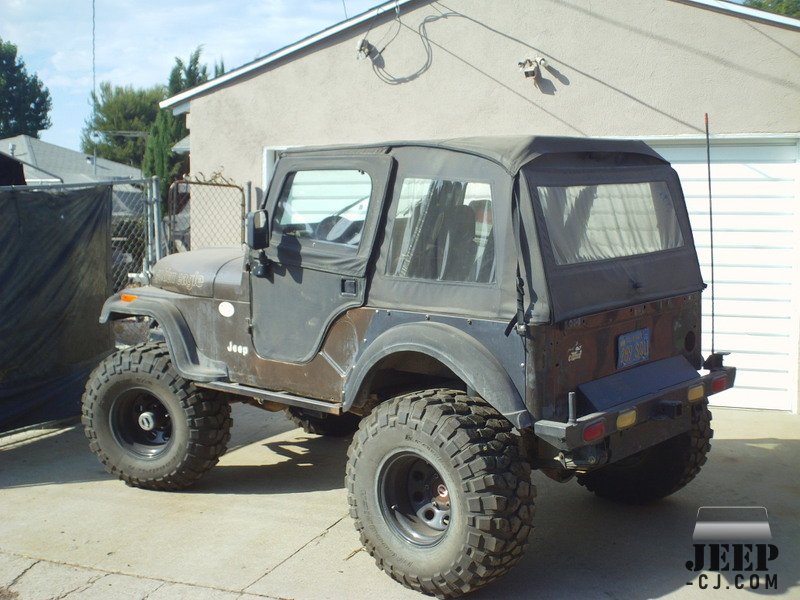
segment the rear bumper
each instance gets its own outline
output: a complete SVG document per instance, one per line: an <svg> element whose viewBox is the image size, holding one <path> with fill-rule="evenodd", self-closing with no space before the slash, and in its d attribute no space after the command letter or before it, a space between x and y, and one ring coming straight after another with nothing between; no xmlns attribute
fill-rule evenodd
<svg viewBox="0 0 800 600"><path fill-rule="evenodd" d="M534 423L534 432L537 437L564 453L572 453L581 449L596 449L596 452L576 452L575 467L579 469L585 457L585 467L592 467L605 462L618 460L691 429L691 408L710 396L733 386L737 368L721 366L708 373L616 405L606 410L591 413L569 422L541 420Z"/></svg>

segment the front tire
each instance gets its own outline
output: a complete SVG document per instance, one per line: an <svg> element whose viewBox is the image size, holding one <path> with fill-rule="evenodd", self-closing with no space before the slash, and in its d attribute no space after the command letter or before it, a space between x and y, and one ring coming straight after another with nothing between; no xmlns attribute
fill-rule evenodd
<svg viewBox="0 0 800 600"><path fill-rule="evenodd" d="M532 524L534 489L530 482L530 466L520 456L518 439L510 423L481 399L469 397L458 391L429 390L388 400L363 419L348 452L346 483L351 514L364 546L382 570L406 587L443 598L453 598L482 587L511 570L524 554Z"/></svg>
<svg viewBox="0 0 800 600"><path fill-rule="evenodd" d="M714 434L710 424L711 416L706 399L692 406L692 422L690 430L611 465L577 476L578 483L600 497L628 504L645 504L657 501L680 490L696 476L706 461L711 447L710 441Z"/></svg>
<svg viewBox="0 0 800 600"><path fill-rule="evenodd" d="M134 487L161 490L176 490L188 487L213 467L224 452L230 437L230 405L216 392L198 389L193 383L182 378L173 367L165 343L146 343L117 352L104 360L89 377L82 402L82 420L91 450L96 454L107 471Z"/></svg>

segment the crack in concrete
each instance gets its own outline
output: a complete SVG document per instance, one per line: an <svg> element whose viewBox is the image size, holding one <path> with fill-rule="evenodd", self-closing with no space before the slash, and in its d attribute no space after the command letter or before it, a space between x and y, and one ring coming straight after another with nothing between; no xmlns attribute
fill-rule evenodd
<svg viewBox="0 0 800 600"><path fill-rule="evenodd" d="M161 582L158 586L146 594L141 600L148 600L152 594L156 593L157 591L166 585L167 585L167 582Z"/></svg>
<svg viewBox="0 0 800 600"><path fill-rule="evenodd" d="M7 587L10 591L12 587L20 581L20 579L34 567L42 561L37 559L32 564L27 567L18 575L17 575Z"/></svg>
<svg viewBox="0 0 800 600"><path fill-rule="evenodd" d="M251 593L246 591L252 587L268 575L273 572L302 551L312 543L325 537L330 531L334 527L348 517L347 513L334 522L318 535L309 540L288 556L279 562L273 567L265 572L250 584L242 588L241 593Z"/></svg>
<svg viewBox="0 0 800 600"><path fill-rule="evenodd" d="M244 592L243 589L233 589L209 586L183 581L172 580L154 577L144 577L140 574L123 572L84 566L79 564L45 559L38 559L18 553L0 550L0 553L10 556L14 556L34 561L10 583L8 587L0 589L6 589L10 591L10 587L18 582L22 576L33 568L36 564L45 563L75 568L87 571L92 571L99 572L96 581L108 575L120 575L161 582L162 586L168 584L182 585L197 589L203 589L212 590L242 595L248 594L271 600L286 600L255 592ZM67 593L72 593L78 590L71 590ZM153 590L148 595L153 593L157 590Z"/></svg>
<svg viewBox="0 0 800 600"><path fill-rule="evenodd" d="M98 581L109 575L108 573L102 573L92 577L87 581L79 585L71 590L65 592L53 598L52 600L62 600L68 596L76 592L81 593L87 590Z"/></svg>

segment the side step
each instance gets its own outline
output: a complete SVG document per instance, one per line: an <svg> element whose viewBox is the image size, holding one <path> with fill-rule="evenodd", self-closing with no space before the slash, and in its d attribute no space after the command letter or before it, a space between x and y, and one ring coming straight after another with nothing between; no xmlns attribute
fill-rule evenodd
<svg viewBox="0 0 800 600"><path fill-rule="evenodd" d="M283 392L270 391L234 383L213 381L211 382L195 382L195 386L233 394L251 397L258 399L287 405L335 415L341 414L341 403L329 402L298 396Z"/></svg>

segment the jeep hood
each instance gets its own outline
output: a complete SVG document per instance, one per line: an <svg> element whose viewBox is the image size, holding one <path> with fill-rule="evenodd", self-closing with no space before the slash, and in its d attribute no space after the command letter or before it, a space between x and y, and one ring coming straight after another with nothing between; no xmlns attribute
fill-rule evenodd
<svg viewBox="0 0 800 600"><path fill-rule="evenodd" d="M236 248L216 248L212 249L197 250L170 255L157 262L153 269L153 275L151 281L152 286L165 290L198 297L212 297L214 293L214 286L220 272L224 266L234 261L241 261L243 256L243 250Z"/></svg>

